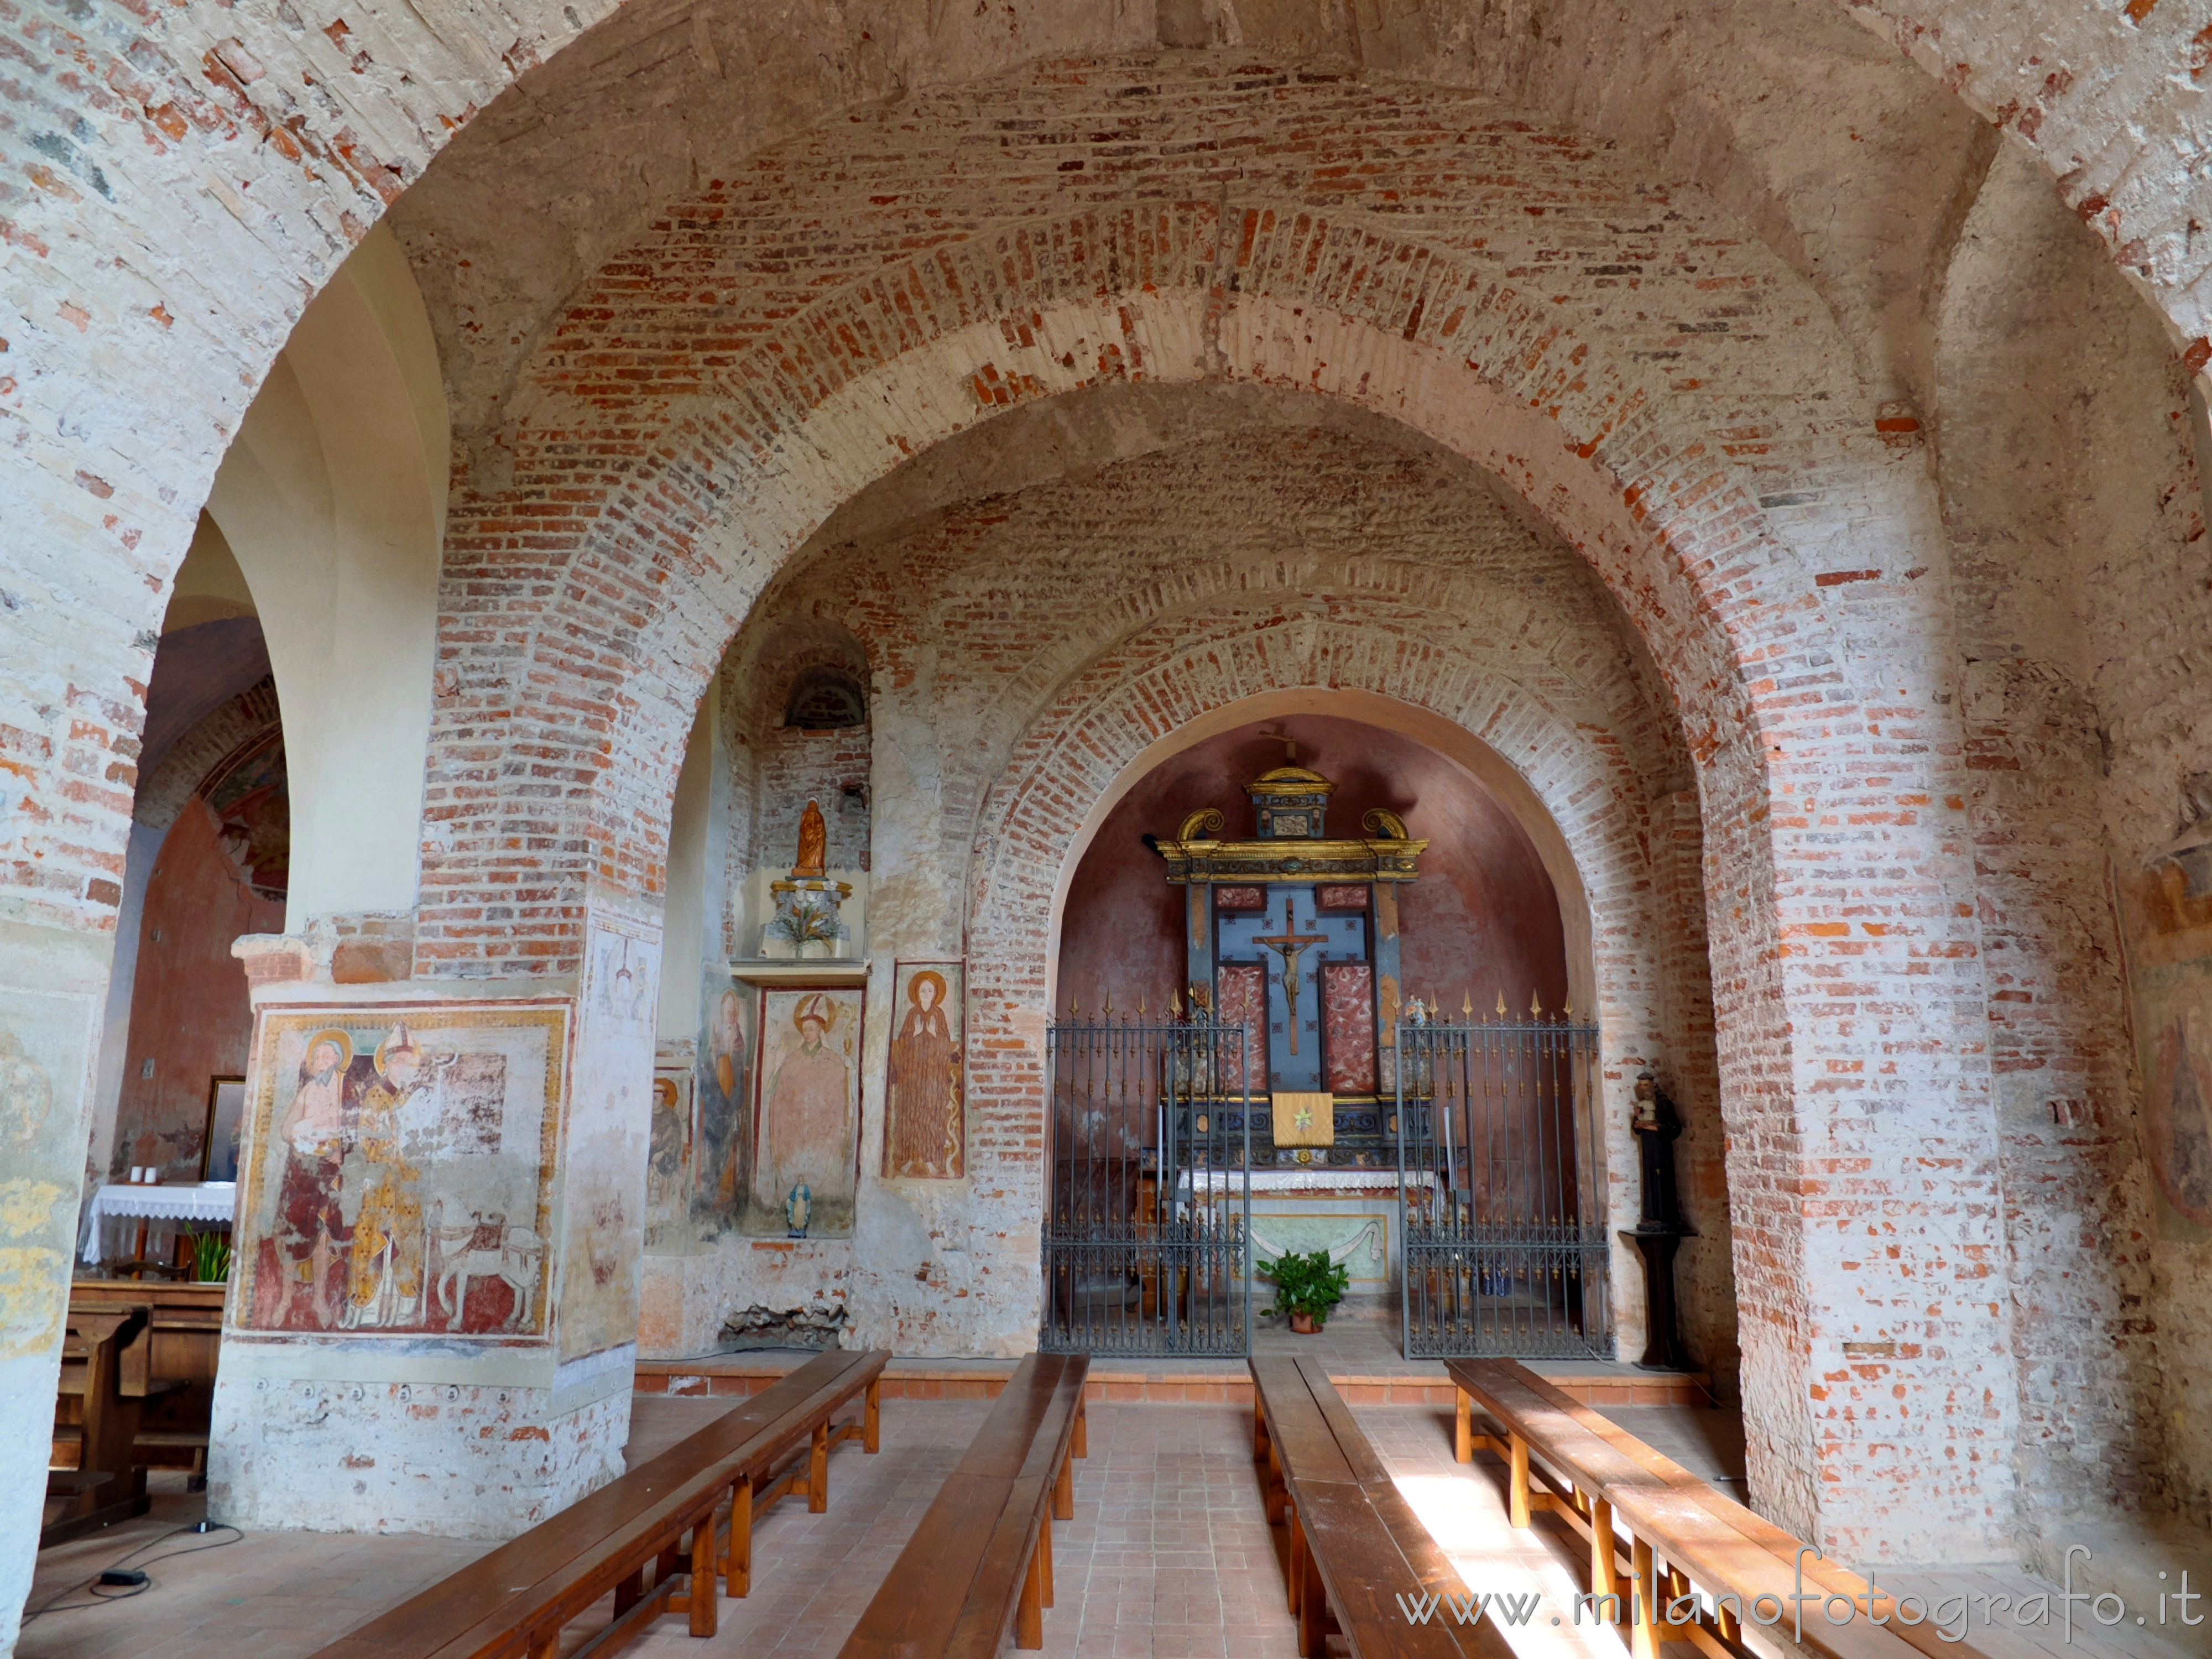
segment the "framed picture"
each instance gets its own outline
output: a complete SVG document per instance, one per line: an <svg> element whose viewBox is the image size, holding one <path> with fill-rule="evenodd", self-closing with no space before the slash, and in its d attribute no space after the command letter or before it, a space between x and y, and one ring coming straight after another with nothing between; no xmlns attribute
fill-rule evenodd
<svg viewBox="0 0 2212 1659"><path fill-rule="evenodd" d="M851 1231L858 1179L860 1040L865 992L861 987L763 986L759 991L753 1170L753 1227L798 1235L847 1236Z"/></svg>
<svg viewBox="0 0 2212 1659"><path fill-rule="evenodd" d="M204 1182L230 1182L237 1181L240 1159L240 1141L247 1086L244 1077L211 1077L205 1131L204 1138L201 1178Z"/></svg>
<svg viewBox="0 0 2212 1659"><path fill-rule="evenodd" d="M883 1175L892 1179L959 1179L964 1173L964 963L958 960L895 963L893 1024L889 1053Z"/></svg>

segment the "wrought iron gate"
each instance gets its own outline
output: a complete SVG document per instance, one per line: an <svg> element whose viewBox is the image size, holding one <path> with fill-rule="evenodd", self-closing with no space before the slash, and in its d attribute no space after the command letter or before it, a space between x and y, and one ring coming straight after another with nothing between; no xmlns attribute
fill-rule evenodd
<svg viewBox="0 0 2212 1659"><path fill-rule="evenodd" d="M1249 1205L1250 1109L1239 1057L1247 1037L1243 1024L1105 1022L1053 1024L1048 1029L1048 1187L1042 1241L1044 1300L1039 1348L1047 1352L1243 1356L1250 1341Z"/></svg>
<svg viewBox="0 0 2212 1659"><path fill-rule="evenodd" d="M1611 1357L1597 1027L1539 1018L1493 1024L1398 1027L1397 1083L1405 1356Z"/></svg>

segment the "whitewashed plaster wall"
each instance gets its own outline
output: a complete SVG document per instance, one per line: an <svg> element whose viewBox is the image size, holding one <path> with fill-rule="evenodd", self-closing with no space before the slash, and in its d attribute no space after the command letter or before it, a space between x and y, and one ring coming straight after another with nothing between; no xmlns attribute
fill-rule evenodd
<svg viewBox="0 0 2212 1659"><path fill-rule="evenodd" d="M217 472L207 508L235 555L262 617L283 711L294 828L287 927L296 933L320 916L410 911L416 900L450 437L437 354L422 300L396 239L382 228L368 235L299 320Z"/></svg>

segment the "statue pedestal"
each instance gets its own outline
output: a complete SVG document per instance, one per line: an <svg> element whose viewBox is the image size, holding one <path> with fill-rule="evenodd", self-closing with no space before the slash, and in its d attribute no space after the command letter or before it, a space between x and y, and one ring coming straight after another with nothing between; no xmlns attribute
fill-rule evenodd
<svg viewBox="0 0 2212 1659"><path fill-rule="evenodd" d="M854 872L833 872L822 877L797 877L775 870L757 871L748 884L746 911L750 920L747 936L757 940L753 948L757 959L781 962L854 960L866 956L866 876Z"/></svg>
<svg viewBox="0 0 2212 1659"><path fill-rule="evenodd" d="M1637 1247L1644 1266L1646 1303L1647 1341L1638 1365L1650 1370L1691 1370L1690 1360L1681 1344L1673 1263L1682 1238L1696 1236L1687 1229L1642 1225L1621 1235Z"/></svg>

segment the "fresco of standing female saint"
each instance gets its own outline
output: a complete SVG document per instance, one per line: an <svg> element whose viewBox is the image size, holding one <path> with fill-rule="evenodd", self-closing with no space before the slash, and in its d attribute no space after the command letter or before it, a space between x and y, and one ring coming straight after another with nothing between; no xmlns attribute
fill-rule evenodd
<svg viewBox="0 0 2212 1659"><path fill-rule="evenodd" d="M792 1188L803 1182L811 1194L811 1234L849 1233L857 1177L859 1049L863 991L858 988L764 988L761 993L759 1079L753 1165L753 1210L757 1224L781 1223Z"/></svg>
<svg viewBox="0 0 2212 1659"><path fill-rule="evenodd" d="M961 963L896 963L894 981L902 1017L890 1048L884 1173L890 1177L957 1179L963 1174L964 1129L963 1062L964 998Z"/></svg>

